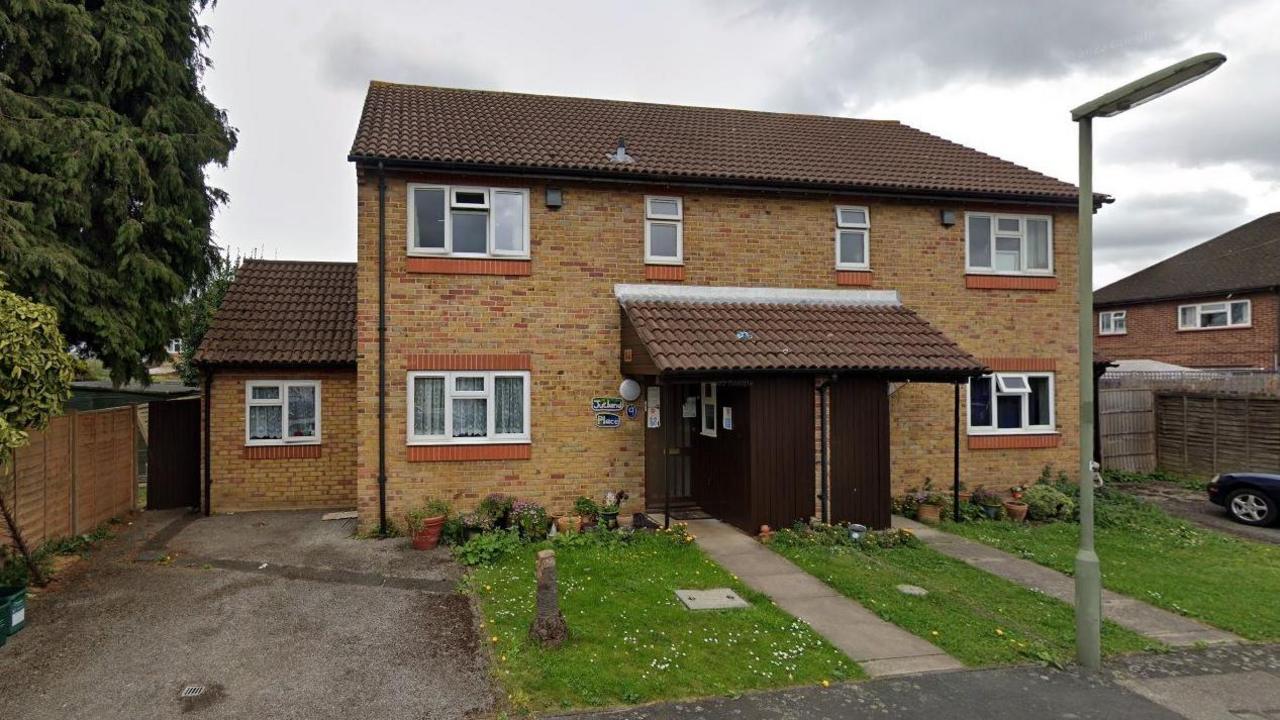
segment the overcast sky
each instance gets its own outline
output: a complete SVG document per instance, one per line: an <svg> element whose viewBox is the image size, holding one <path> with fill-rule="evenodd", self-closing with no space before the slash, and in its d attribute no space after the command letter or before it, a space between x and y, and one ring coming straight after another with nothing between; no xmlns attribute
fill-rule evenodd
<svg viewBox="0 0 1280 720"><path fill-rule="evenodd" d="M506 2L450 3L380 0L375 4L318 0L223 1L203 16L213 30L207 91L228 112L241 140L226 169L213 168L210 181L231 194L214 224L218 244L271 259L355 259L355 170L346 160L369 79L473 88L893 119L1075 183L1077 138L1068 111L1077 104L1190 54L1217 49L1229 61L1209 78L1118 117L1095 121L1095 188L1118 198L1096 216L1098 287L1280 206L1280 41L1280 4L1271 0L1110 2L899 0L810 0L798 2Z"/></svg>

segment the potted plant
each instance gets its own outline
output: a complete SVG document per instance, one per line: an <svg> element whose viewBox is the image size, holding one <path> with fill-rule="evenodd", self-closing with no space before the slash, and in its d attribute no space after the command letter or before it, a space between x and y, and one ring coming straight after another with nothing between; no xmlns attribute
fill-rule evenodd
<svg viewBox="0 0 1280 720"><path fill-rule="evenodd" d="M972 498L972 502L980 507L985 517L992 520L998 519L1000 513L1003 506L1003 502L1001 498L997 493L980 486L974 492Z"/></svg>
<svg viewBox="0 0 1280 720"><path fill-rule="evenodd" d="M550 523L546 509L535 501L522 499L513 502L510 514L511 526L518 529L522 537L530 541L538 541L546 538Z"/></svg>
<svg viewBox="0 0 1280 720"><path fill-rule="evenodd" d="M432 499L423 506L414 508L406 513L406 521L412 537L411 543L413 548L419 550L429 550L435 548L439 543L441 532L450 512L449 504L442 500Z"/></svg>
<svg viewBox="0 0 1280 720"><path fill-rule="evenodd" d="M973 493L968 490L966 483L962 481L959 484L958 497L959 503L969 503L972 501Z"/></svg>
<svg viewBox="0 0 1280 720"><path fill-rule="evenodd" d="M514 501L513 497L500 493L491 493L482 500L477 507L476 512L488 516L492 519L495 528L507 528L512 526L510 515Z"/></svg>
<svg viewBox="0 0 1280 720"><path fill-rule="evenodd" d="M556 518L555 524L559 534L580 532L583 528L583 519L581 515L567 515Z"/></svg>
<svg viewBox="0 0 1280 720"><path fill-rule="evenodd" d="M918 505L917 514L917 518L920 522L931 525L938 525L941 521L941 515L944 502L944 498L940 495L936 493L920 493L917 497Z"/></svg>
<svg viewBox="0 0 1280 720"><path fill-rule="evenodd" d="M595 526L600 511L600 507L596 502L585 496L579 496L574 503L573 510L574 514L580 517L582 521L581 529L587 529Z"/></svg>
<svg viewBox="0 0 1280 720"><path fill-rule="evenodd" d="M1028 511L1028 505L1017 498L1010 500L1006 500L1003 504L1003 508L1013 522L1023 522L1026 518Z"/></svg>
<svg viewBox="0 0 1280 720"><path fill-rule="evenodd" d="M1019 484L1010 488L1010 494L1015 501L1021 501L1026 490L1026 486Z"/></svg>
<svg viewBox="0 0 1280 720"><path fill-rule="evenodd" d="M606 493L603 504L599 510L599 518L606 528L612 529L618 527L618 523L617 519L620 511L620 505L628 499L629 495L625 490L619 490L616 492L611 491Z"/></svg>
<svg viewBox="0 0 1280 720"><path fill-rule="evenodd" d="M495 519L488 514L477 511L473 512L465 513L459 517L459 521L461 528L464 542L470 540L476 536L495 529Z"/></svg>

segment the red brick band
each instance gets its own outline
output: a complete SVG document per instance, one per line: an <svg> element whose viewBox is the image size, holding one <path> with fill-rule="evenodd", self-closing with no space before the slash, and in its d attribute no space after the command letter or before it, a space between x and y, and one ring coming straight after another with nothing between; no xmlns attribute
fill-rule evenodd
<svg viewBox="0 0 1280 720"><path fill-rule="evenodd" d="M409 446L407 456L408 462L476 461L483 460L528 460L531 456L531 444L464 445Z"/></svg>
<svg viewBox="0 0 1280 720"><path fill-rule="evenodd" d="M647 264L645 267L645 280L685 281L685 270L684 266L676 265L655 265Z"/></svg>
<svg viewBox="0 0 1280 720"><path fill-rule="evenodd" d="M408 371L430 370L531 370L531 356L527 354L410 354L407 359Z"/></svg>
<svg viewBox="0 0 1280 720"><path fill-rule="evenodd" d="M513 276L531 276L531 260L501 260L477 259L421 257L408 257L405 269L410 273Z"/></svg>
<svg viewBox="0 0 1280 720"><path fill-rule="evenodd" d="M968 435L968 446L969 450L1002 449L1047 448L1059 447L1062 437L1058 434L1036 434L1034 435Z"/></svg>
<svg viewBox="0 0 1280 720"><path fill-rule="evenodd" d="M835 272L837 285L844 286L872 286L873 274L869 271L856 271L838 270Z"/></svg>
<svg viewBox="0 0 1280 720"><path fill-rule="evenodd" d="M1058 281L1056 277L1027 277L971 274L965 276L966 287L970 289L1002 289L1048 291L1056 290L1058 286Z"/></svg>
<svg viewBox="0 0 1280 720"><path fill-rule="evenodd" d="M292 459L315 458L321 457L321 444L310 444L308 445L280 445L258 446L245 446L243 455L244 459Z"/></svg>
<svg viewBox="0 0 1280 720"><path fill-rule="evenodd" d="M991 370L997 372L1056 372L1056 358L1001 357L978 358L979 360Z"/></svg>

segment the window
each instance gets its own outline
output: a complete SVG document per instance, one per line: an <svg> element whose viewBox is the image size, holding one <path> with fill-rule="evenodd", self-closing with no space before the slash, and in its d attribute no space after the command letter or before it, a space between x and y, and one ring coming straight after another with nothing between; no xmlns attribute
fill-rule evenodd
<svg viewBox="0 0 1280 720"><path fill-rule="evenodd" d="M869 214L867 208L855 206L836 206L836 268L841 269L867 269L869 265Z"/></svg>
<svg viewBox="0 0 1280 720"><path fill-rule="evenodd" d="M646 218L645 223L645 263L683 265L682 200L679 198L646 196L645 201Z"/></svg>
<svg viewBox="0 0 1280 720"><path fill-rule="evenodd" d="M1099 313L1099 335L1122 335L1127 333L1127 311L1105 311Z"/></svg>
<svg viewBox="0 0 1280 720"><path fill-rule="evenodd" d="M1054 432L1054 418L1053 375L1048 373L998 373L971 380L969 390L969 434Z"/></svg>
<svg viewBox="0 0 1280 720"><path fill-rule="evenodd" d="M1048 275L1052 273L1052 233L1051 218L1046 216L1021 216L966 213L966 268L967 272L998 274L1033 274Z"/></svg>
<svg viewBox="0 0 1280 720"><path fill-rule="evenodd" d="M701 426L700 431L702 435L710 437L717 437L718 396L716 383L701 383Z"/></svg>
<svg viewBox="0 0 1280 720"><path fill-rule="evenodd" d="M172 355L176 355L181 353L183 348L183 342L181 338L176 338L169 341L166 345L166 352Z"/></svg>
<svg viewBox="0 0 1280 720"><path fill-rule="evenodd" d="M409 248L410 254L438 254L465 257L528 257L529 224L528 219L529 191L521 189L457 187L409 184Z"/></svg>
<svg viewBox="0 0 1280 720"><path fill-rule="evenodd" d="M1238 300L1235 301L1179 306L1178 325L1179 330L1217 329L1235 327L1247 327L1251 325L1251 300Z"/></svg>
<svg viewBox="0 0 1280 720"><path fill-rule="evenodd" d="M246 445L312 444L320 442L320 381L253 381L246 384Z"/></svg>
<svg viewBox="0 0 1280 720"><path fill-rule="evenodd" d="M529 423L529 372L495 372L461 371L457 372L411 372L408 376L408 442L418 444L527 442L530 438Z"/></svg>

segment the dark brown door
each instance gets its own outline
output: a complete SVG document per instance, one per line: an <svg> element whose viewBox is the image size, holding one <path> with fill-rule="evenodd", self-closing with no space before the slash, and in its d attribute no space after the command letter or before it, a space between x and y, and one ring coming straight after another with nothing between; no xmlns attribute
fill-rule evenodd
<svg viewBox="0 0 1280 720"><path fill-rule="evenodd" d="M751 424L750 529L753 533L766 523L776 529L789 527L798 521L806 521L813 516L815 489L815 397L814 382L812 376L767 376L754 380L751 389Z"/></svg>
<svg viewBox="0 0 1280 720"><path fill-rule="evenodd" d="M660 385L660 428L646 428L645 443L646 494L646 509L652 512L660 512L664 509L669 487L671 507L685 508L693 504L692 470L692 454L691 449L697 418L684 418L683 409L687 398L696 397L697 385Z"/></svg>
<svg viewBox="0 0 1280 720"><path fill-rule="evenodd" d="M832 522L855 522L880 530L890 526L889 450L889 412L887 384L884 380L861 378L842 378L831 386L829 439L830 445L830 512Z"/></svg>
<svg viewBox="0 0 1280 720"><path fill-rule="evenodd" d="M751 521L750 514L750 387L744 384L718 383L715 389L715 416L709 418L709 432L704 432L704 413L709 405L700 402L699 421L693 443L694 499L701 508L719 519L749 530Z"/></svg>
<svg viewBox="0 0 1280 720"><path fill-rule="evenodd" d="M201 399L157 401L148 403L147 496L146 508L150 510L198 506L200 485L200 421Z"/></svg>

